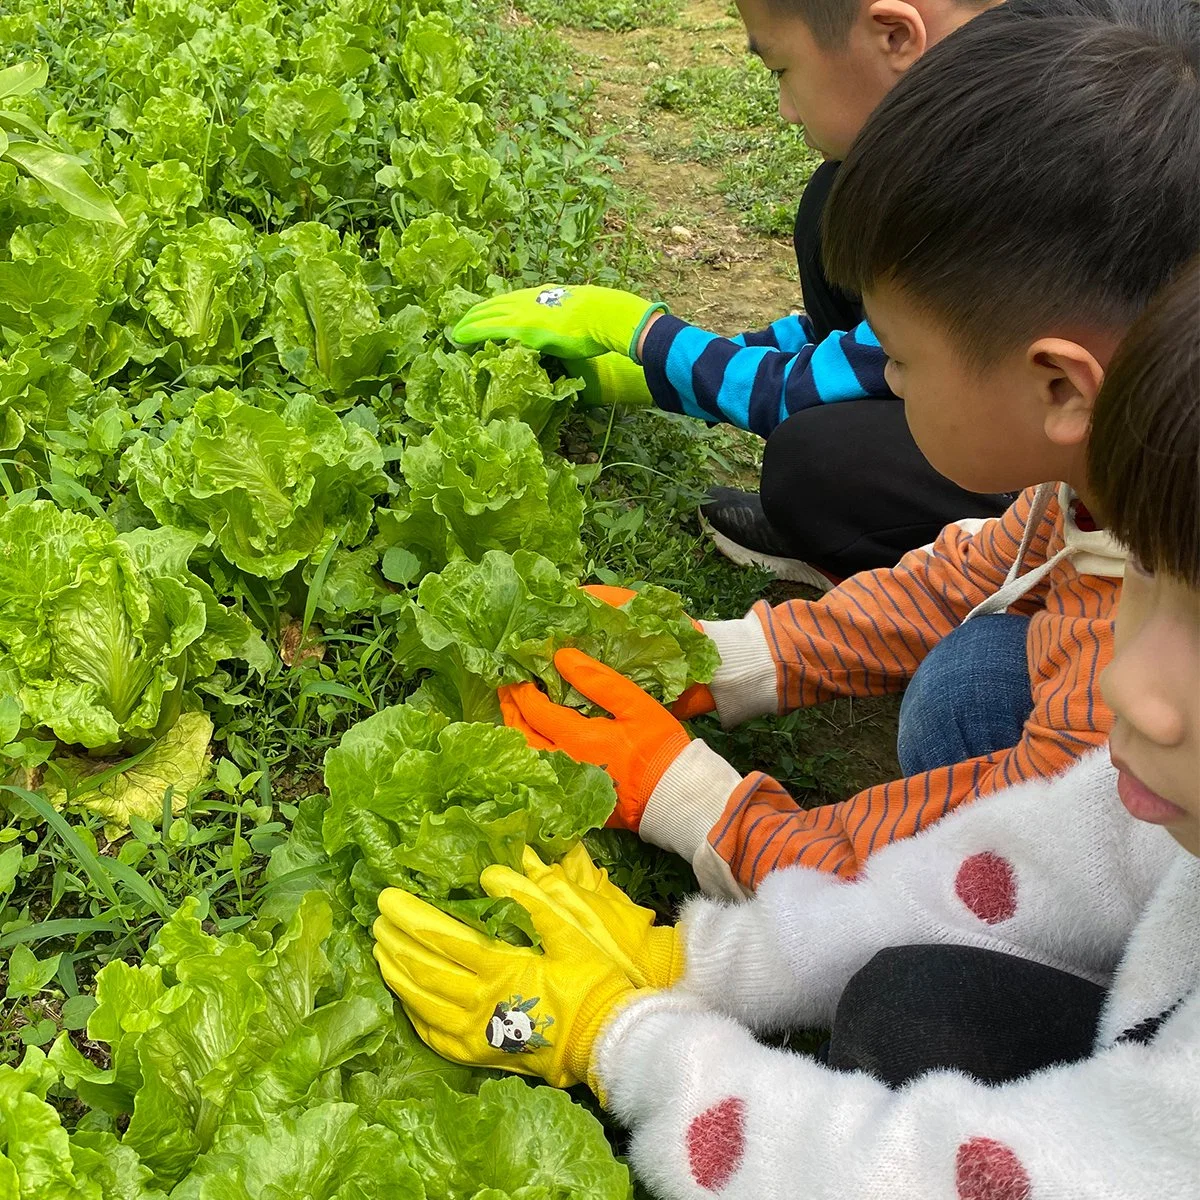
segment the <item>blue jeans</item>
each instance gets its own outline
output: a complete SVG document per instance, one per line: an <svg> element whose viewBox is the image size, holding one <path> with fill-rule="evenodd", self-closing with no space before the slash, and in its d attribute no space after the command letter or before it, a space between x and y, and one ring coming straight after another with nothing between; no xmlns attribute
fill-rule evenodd
<svg viewBox="0 0 1200 1200"><path fill-rule="evenodd" d="M916 775L1015 746L1033 706L1026 647L1030 618L1013 614L993 614L974 618L942 639L926 657L910 682L901 705L897 746L899 762L904 776Z"/></svg>

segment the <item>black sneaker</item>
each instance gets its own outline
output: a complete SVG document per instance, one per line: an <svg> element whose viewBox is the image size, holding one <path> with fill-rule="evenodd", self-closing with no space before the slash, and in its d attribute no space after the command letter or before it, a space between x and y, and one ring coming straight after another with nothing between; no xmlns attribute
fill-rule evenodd
<svg viewBox="0 0 1200 1200"><path fill-rule="evenodd" d="M720 552L738 565L755 565L772 573L776 578L813 587L826 593L841 582L808 563L791 556L787 547L766 518L758 494L724 487L711 487L700 509L702 522Z"/></svg>

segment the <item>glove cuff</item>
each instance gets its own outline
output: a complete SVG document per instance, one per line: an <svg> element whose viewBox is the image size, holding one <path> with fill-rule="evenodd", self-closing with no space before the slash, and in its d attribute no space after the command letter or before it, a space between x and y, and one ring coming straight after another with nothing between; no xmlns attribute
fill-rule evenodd
<svg viewBox="0 0 1200 1200"><path fill-rule="evenodd" d="M637 799L637 810L639 817L639 824L649 800L658 784L671 766L692 742L683 725L679 725L657 748L647 764L639 784Z"/></svg>
<svg viewBox="0 0 1200 1200"><path fill-rule="evenodd" d="M636 964L644 976L647 986L655 988L670 988L683 976L685 968L684 943L675 926L656 926L649 929L643 949L637 957Z"/></svg>
<svg viewBox="0 0 1200 1200"><path fill-rule="evenodd" d="M646 326L653 317L659 313L669 312L668 306L662 302L654 302L649 305L635 326L625 355L636 364L641 365L641 360L637 352L638 343Z"/></svg>
<svg viewBox="0 0 1200 1200"><path fill-rule="evenodd" d="M615 1012L640 993L625 975L614 970L608 977L589 990L581 1002L563 1048L562 1075L564 1082L554 1081L557 1086L569 1086L575 1083L586 1082L591 1086L590 1067L593 1049L603 1027Z"/></svg>
<svg viewBox="0 0 1200 1200"><path fill-rule="evenodd" d="M593 1051L604 1029L613 1018L630 1003L639 998L651 994L654 989L636 988L624 977L613 976L609 987L593 989L581 1006L576 1018L563 1066L571 1082L585 1082L604 1106L604 1097L593 1067Z"/></svg>

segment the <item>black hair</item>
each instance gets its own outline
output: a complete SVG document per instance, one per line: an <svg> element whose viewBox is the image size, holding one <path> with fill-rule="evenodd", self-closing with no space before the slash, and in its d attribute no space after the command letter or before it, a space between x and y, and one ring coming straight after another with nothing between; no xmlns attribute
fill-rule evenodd
<svg viewBox="0 0 1200 1200"><path fill-rule="evenodd" d="M1193 259L1135 322L1114 357L1097 398L1088 449L1088 473L1092 497L1107 527L1147 569L1172 576L1200 590L1200 259Z"/></svg>
<svg viewBox="0 0 1200 1200"><path fill-rule="evenodd" d="M877 107L843 164L826 207L822 251L828 277L848 291L864 292L885 281L899 288L959 340L965 359L982 366L1030 338L1083 326L1123 330L1200 244L1200 10L1194 0L1117 0L1071 5L1067 15L1053 16L1048 0L1013 1L980 14L927 53Z"/></svg>
<svg viewBox="0 0 1200 1200"><path fill-rule="evenodd" d="M824 50L836 50L845 46L861 7L861 0L766 0L767 7L774 12L797 16L807 25L817 45ZM957 4L965 8L982 9L996 0L953 0Z"/></svg>

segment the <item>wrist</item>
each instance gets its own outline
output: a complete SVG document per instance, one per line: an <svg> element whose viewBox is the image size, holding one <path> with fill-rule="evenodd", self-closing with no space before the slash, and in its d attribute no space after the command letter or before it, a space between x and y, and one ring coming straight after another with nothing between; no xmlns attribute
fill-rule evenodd
<svg viewBox="0 0 1200 1200"><path fill-rule="evenodd" d="M656 988L670 988L684 975L685 965L683 941L676 926L667 926L653 926L648 930L646 940L635 961L648 986Z"/></svg>
<svg viewBox="0 0 1200 1200"><path fill-rule="evenodd" d="M723 728L731 728L756 716L777 714L779 710L778 668L756 606L745 617L735 620L702 622L703 631L716 645L720 658L720 663L709 685Z"/></svg>
<svg viewBox="0 0 1200 1200"><path fill-rule="evenodd" d="M668 312L665 306L654 306L646 313L634 333L631 346L630 358L640 365L642 361L643 350L648 333L661 316Z"/></svg>
<svg viewBox="0 0 1200 1200"><path fill-rule="evenodd" d="M556 1086L570 1086L576 1083L585 1083L599 1096L592 1072L593 1051L605 1027L626 1005L639 996L647 994L648 989L638 989L624 976L615 971L589 990L581 1004L567 1038L560 1081L554 1081Z"/></svg>

